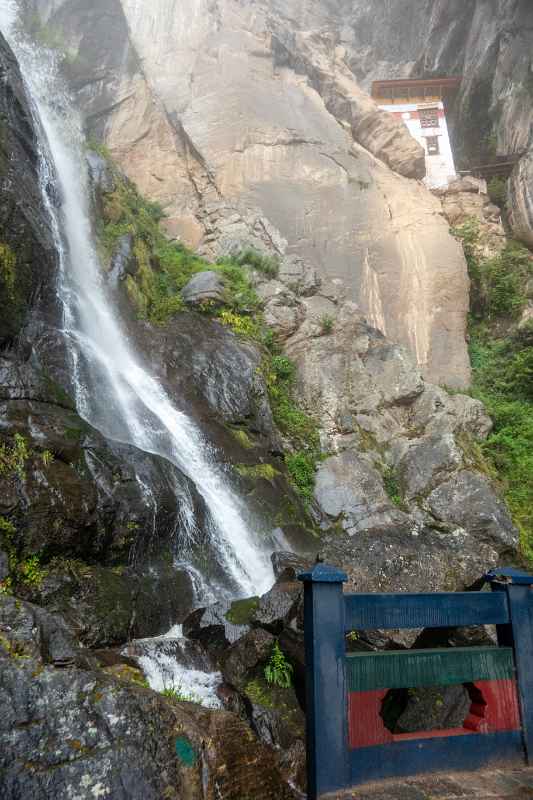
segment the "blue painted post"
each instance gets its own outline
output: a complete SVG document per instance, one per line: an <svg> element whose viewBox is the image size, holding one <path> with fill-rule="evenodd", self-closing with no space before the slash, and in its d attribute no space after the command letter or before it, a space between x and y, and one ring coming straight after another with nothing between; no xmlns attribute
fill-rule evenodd
<svg viewBox="0 0 533 800"><path fill-rule="evenodd" d="M486 577L491 582L493 590L506 592L509 606L510 626L498 626L498 636L500 644L507 643L513 645L517 672L518 693L520 702L525 753L528 763L533 763L533 576L511 568L504 568L491 571Z"/></svg>
<svg viewBox="0 0 533 800"><path fill-rule="evenodd" d="M347 701L345 683L345 604L343 593L343 584L347 579L346 574L333 567L318 563L312 570L297 576L304 584L304 616L306 671L307 780L308 800L317 800L322 794L349 786L348 738L347 733Z"/></svg>

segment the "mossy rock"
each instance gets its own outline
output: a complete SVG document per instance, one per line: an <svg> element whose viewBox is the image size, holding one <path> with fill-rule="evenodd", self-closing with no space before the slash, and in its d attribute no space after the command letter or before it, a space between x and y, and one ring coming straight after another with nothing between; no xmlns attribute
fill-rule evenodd
<svg viewBox="0 0 533 800"><path fill-rule="evenodd" d="M266 464L250 465L240 464L235 467L240 476L251 481L265 480L271 482L272 482L281 474L280 471L275 468L271 464L265 463Z"/></svg>
<svg viewBox="0 0 533 800"><path fill-rule="evenodd" d="M255 445L247 431L241 428L235 429L231 427L231 432L233 436L236 440L240 446L246 450L254 449L256 445Z"/></svg>
<svg viewBox="0 0 533 800"><path fill-rule="evenodd" d="M253 615L259 604L259 597L257 596L235 601L231 605L230 609L226 612L225 617L230 623L237 625L245 625L249 624Z"/></svg>
<svg viewBox="0 0 533 800"><path fill-rule="evenodd" d="M255 722L259 724L259 728L266 723L269 728L275 732L276 744L284 749L291 746L295 739L304 739L305 717L297 699L294 688L282 688L267 683L262 671L258 671L255 677L247 683L242 693L247 700L252 706L252 716Z"/></svg>

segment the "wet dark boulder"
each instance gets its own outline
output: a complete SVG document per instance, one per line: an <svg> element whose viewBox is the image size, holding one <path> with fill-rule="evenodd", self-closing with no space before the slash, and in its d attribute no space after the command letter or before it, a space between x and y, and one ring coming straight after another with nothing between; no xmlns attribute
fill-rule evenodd
<svg viewBox="0 0 533 800"><path fill-rule="evenodd" d="M119 800L156 800L165 796L177 800L197 800L216 795L227 800L242 798L291 800L294 796L283 777L279 757L274 750L261 744L242 720L228 712L205 709L190 703L180 703L135 684L124 665L111 665L100 671L83 660L83 650L73 654L77 663L65 665L65 643L57 649L67 629L64 622L18 600L0 596L0 694L3 703L0 718L0 766L3 799L31 798L35 800L74 796L85 800L104 795ZM62 656L60 669L49 656L51 651Z"/></svg>
<svg viewBox="0 0 533 800"><path fill-rule="evenodd" d="M0 659L13 657L38 659L47 664L61 665L73 663L79 651L79 645L73 632L61 617L53 614L35 605L21 601L11 596L0 596Z"/></svg>
<svg viewBox="0 0 533 800"><path fill-rule="evenodd" d="M258 602L258 598L248 598L250 599L233 601L223 600L204 608L193 611L185 620L183 624L184 635L202 644L211 656L218 660L229 646L245 635L250 629L250 617Z"/></svg>
<svg viewBox="0 0 533 800"><path fill-rule="evenodd" d="M305 571L311 567L313 562L310 560L297 555L296 553L285 551L277 551L272 554L271 559L275 576L277 581L293 581L297 580L299 574Z"/></svg>
<svg viewBox="0 0 533 800"><path fill-rule="evenodd" d="M469 711L472 701L466 687L462 685L448 685L410 689L391 690L384 699L381 712L386 727L392 732L398 734L454 728L462 728Z"/></svg>
<svg viewBox="0 0 533 800"><path fill-rule="evenodd" d="M165 633L178 621L184 618L191 610L194 600L194 592L189 574L168 564L153 565L150 570L137 572L130 568L109 568L88 565L76 560L57 559L46 571L38 586L19 590L52 611L62 615L84 645L90 647L106 647L120 645L131 639L159 635Z"/></svg>
<svg viewBox="0 0 533 800"><path fill-rule="evenodd" d="M113 253L111 257L109 273L110 279L114 282L124 281L129 276L134 276L138 271L139 267L139 263L134 251L134 239L131 233L127 233L120 237L117 242Z"/></svg>
<svg viewBox="0 0 533 800"><path fill-rule="evenodd" d="M222 673L227 682L237 689L242 689L250 679L260 665L265 665L269 659L275 642L274 636L267 631L257 627L248 632L227 649L222 660Z"/></svg>
<svg viewBox="0 0 533 800"><path fill-rule="evenodd" d="M50 220L41 194L40 173L40 154L36 131L26 93L17 63L6 41L0 32L0 305L2 312L0 319L0 347L13 343L28 320L30 309L45 297L55 306L50 290L50 280L56 273L58 262Z"/></svg>
<svg viewBox="0 0 533 800"><path fill-rule="evenodd" d="M160 457L145 453L134 447L108 441L71 410L47 403L15 400L0 404L0 439L9 448L14 448L17 435L24 444L24 457L18 471L0 475L0 512L17 530L15 545L20 555L37 553L47 560L55 557L74 558L111 564L135 563L148 558L171 557L179 545L180 517L186 504L201 527L205 508L193 485L174 467ZM143 486L152 487L148 496Z"/></svg>
<svg viewBox="0 0 533 800"><path fill-rule="evenodd" d="M183 313L175 316L164 329L150 327L150 335L142 325L138 333L138 345L146 352L150 362L157 366L173 397L180 403L188 403L194 415L203 420L214 416L220 423L234 425L245 423L247 430L258 435L258 443L263 443L270 449L280 449L279 437L274 425L268 400L267 389L261 366L264 355L260 347L235 335L227 326L200 314Z"/></svg>
<svg viewBox="0 0 533 800"><path fill-rule="evenodd" d="M113 172L107 159L97 152L91 150L86 153L86 159L90 184L93 195L93 200L98 204L102 202L105 195L113 193L117 187L117 183Z"/></svg>
<svg viewBox="0 0 533 800"><path fill-rule="evenodd" d="M271 590L261 597L251 615L250 621L252 625L263 628L274 634L279 634L284 627L289 627L297 615L298 609L303 591L303 585L296 581L285 582L278 581Z"/></svg>
<svg viewBox="0 0 533 800"><path fill-rule="evenodd" d="M370 592L428 592L428 587L435 591L462 591L475 585L486 571L488 564L497 563L502 553L504 563L505 545L499 552L492 542L480 541L467 530L456 526L443 524L439 530L413 525L408 530L385 528L379 531L361 532L352 537L349 533L325 535L321 548L321 554L328 563L342 565L342 569L348 574L347 591Z"/></svg>
<svg viewBox="0 0 533 800"><path fill-rule="evenodd" d="M287 777L293 784L305 788L305 717L292 686L282 687L267 682L261 667L239 692L243 700L247 718L252 728L260 739L266 744L276 748L280 753L282 766Z"/></svg>

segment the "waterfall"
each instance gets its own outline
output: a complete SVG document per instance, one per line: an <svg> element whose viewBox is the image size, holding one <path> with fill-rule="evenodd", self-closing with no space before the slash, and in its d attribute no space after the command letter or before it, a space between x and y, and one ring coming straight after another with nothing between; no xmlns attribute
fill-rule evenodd
<svg viewBox="0 0 533 800"><path fill-rule="evenodd" d="M174 406L165 391L135 350L108 295L93 236L89 208L88 179L81 123L59 76L59 58L54 52L29 42L17 30L17 3L13 0L1 0L0 26L16 55L33 105L36 119L46 141L43 151L49 152L61 195L61 209L57 212L48 199L46 187L51 182L47 156L42 158L43 193L56 229L61 268L57 290L64 310L63 328L71 357L77 407L80 415L109 438L134 445L143 451L162 456L174 465L193 482L209 513L211 547L219 567L226 576L226 589L242 596L264 593L274 581L268 554L257 532L252 531L242 501L232 493L221 470L214 462L209 445L194 422ZM185 540L195 526L186 510L180 514ZM204 594L209 594L208 577L204 575ZM176 498L177 506L184 503L182 496ZM184 561L183 553L177 553L180 562Z"/></svg>

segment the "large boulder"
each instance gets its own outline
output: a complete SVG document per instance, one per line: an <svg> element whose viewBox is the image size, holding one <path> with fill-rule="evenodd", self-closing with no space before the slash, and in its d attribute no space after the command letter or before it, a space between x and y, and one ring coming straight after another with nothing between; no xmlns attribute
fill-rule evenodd
<svg viewBox="0 0 533 800"><path fill-rule="evenodd" d="M223 600L207 607L195 610L186 618L183 624L184 635L203 644L207 651L218 659L224 650L243 636L250 630L250 624L251 616L258 603L258 598L254 598L234 601Z"/></svg>
<svg viewBox="0 0 533 800"><path fill-rule="evenodd" d="M258 666L265 663L269 660L275 640L274 635L263 629L257 628L251 630L230 646L224 655L222 670L225 680L236 689L243 689L256 671Z"/></svg>
<svg viewBox="0 0 533 800"><path fill-rule="evenodd" d="M114 282L126 280L127 276L133 276L138 272L139 266L138 260L134 252L134 240L132 234L127 233L120 237L118 240L110 262L110 277Z"/></svg>
<svg viewBox="0 0 533 800"><path fill-rule="evenodd" d="M0 660L10 658L29 658L58 666L72 664L78 654L79 646L74 634L62 617L54 615L39 607L8 596L0 596Z"/></svg>
<svg viewBox="0 0 533 800"><path fill-rule="evenodd" d="M496 497L488 479L483 475L464 470L454 474L451 478L443 483L430 494L427 500L428 507L436 519L459 526L461 530L457 533L462 539L467 537L481 546L489 546L498 551L501 559L513 557L518 547L518 532L513 524L505 504Z"/></svg>
<svg viewBox="0 0 533 800"><path fill-rule="evenodd" d="M406 443L406 452L401 458L397 466L397 471L406 499L410 499L427 494L430 489L449 474L463 465L463 455L452 434L441 435L431 435Z"/></svg>
<svg viewBox="0 0 533 800"><path fill-rule="evenodd" d="M170 700L130 681L93 668L91 658L76 652L63 621L26 604L0 595L0 690L2 713L0 720L0 769L2 773L2 797L9 800L27 796L39 800L75 796L83 800L109 796L121 800L153 800L164 797L180 800L200 800L215 793L223 800L247 797L262 800L275 796L285 800L295 797L282 776L280 760L273 750L259 743L245 723L232 714ZM65 666L65 656L72 657L70 666Z"/></svg>
<svg viewBox="0 0 533 800"><path fill-rule="evenodd" d="M164 329L150 327L148 336L145 325L138 330L138 343L159 371L161 379L166 383L172 396L205 424L216 422L228 424L245 424L247 429L259 436L259 442L276 449L279 438L272 419L265 380L261 370L263 354L258 346L237 336L227 327L201 314L184 313L175 316Z"/></svg>
<svg viewBox="0 0 533 800"><path fill-rule="evenodd" d="M322 462L319 467L316 478L315 498L321 509L332 522L339 522L340 526L351 534L357 534L363 531L377 531L387 528L404 528L409 525L409 518L395 506L385 491L383 477L366 455L347 450Z"/></svg>
<svg viewBox="0 0 533 800"><path fill-rule="evenodd" d="M505 533L498 541L489 539L484 533L479 537L477 529L471 532L461 527L452 525L427 527L422 524L406 528L391 527L378 533L363 531L352 537L348 533L327 535L322 542L321 553L327 562L340 565L348 575L347 591L368 592L397 592L462 591L478 584L482 575L486 573L487 566L509 561L509 547L505 540ZM409 638L409 647L415 639Z"/></svg>
<svg viewBox="0 0 533 800"><path fill-rule="evenodd" d="M89 647L104 647L120 645L132 639L163 634L189 614L195 600L194 590L190 574L184 569L176 568L167 563L152 563L150 569L138 571L128 567L111 568L91 566L75 560L59 559L48 567L38 585L33 587L23 587L19 590L52 611L61 614L67 621L83 644Z"/></svg>
<svg viewBox="0 0 533 800"><path fill-rule="evenodd" d="M194 275L184 287L181 292L184 302L191 305L201 305L206 303L210 303L219 305L224 303L225 296L223 279L219 273L212 271L203 271Z"/></svg>

